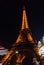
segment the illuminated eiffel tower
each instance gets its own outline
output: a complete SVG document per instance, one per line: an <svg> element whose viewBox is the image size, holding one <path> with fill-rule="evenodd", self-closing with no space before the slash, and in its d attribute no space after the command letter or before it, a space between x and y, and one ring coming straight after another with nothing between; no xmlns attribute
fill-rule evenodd
<svg viewBox="0 0 44 65"><path fill-rule="evenodd" d="M29 52L30 53L29 49L32 49L32 53L34 50L35 54L39 55L39 50L36 44L36 41L33 39L31 31L28 25L28 23L25 9L23 9L23 16L22 21L22 25L19 36L18 37L15 43L13 44L11 49L8 53L1 61L3 65L6 65L11 59L15 54L16 53L18 53L18 54L17 58L16 63L22 63L23 59L25 58L27 53ZM17 49L17 52L16 51Z"/></svg>

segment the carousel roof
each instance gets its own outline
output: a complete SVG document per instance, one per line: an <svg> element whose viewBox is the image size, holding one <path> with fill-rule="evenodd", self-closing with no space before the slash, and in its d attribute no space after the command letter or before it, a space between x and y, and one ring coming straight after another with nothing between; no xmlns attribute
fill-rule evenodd
<svg viewBox="0 0 44 65"><path fill-rule="evenodd" d="M8 49L4 48L6 47L0 46L0 55L6 55L8 53Z"/></svg>

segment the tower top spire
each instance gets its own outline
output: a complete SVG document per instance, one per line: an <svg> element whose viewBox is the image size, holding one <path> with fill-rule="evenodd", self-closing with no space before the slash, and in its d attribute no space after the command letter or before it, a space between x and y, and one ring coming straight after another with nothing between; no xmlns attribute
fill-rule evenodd
<svg viewBox="0 0 44 65"><path fill-rule="evenodd" d="M25 6L23 9L23 14L22 21L22 25L21 29L24 29L29 28L28 25L28 23L26 13Z"/></svg>
<svg viewBox="0 0 44 65"><path fill-rule="evenodd" d="M34 41L32 37L31 33L28 25L27 16L26 16L26 10L25 10L25 6L23 10L22 27L21 27L21 31L16 41L17 44L18 42L23 42L26 41L26 39L28 39L28 41L31 41L32 43L34 43ZM25 29L25 33L21 33L24 32L24 29ZM28 30L28 31L27 30ZM27 31L27 32L26 32ZM25 37L25 38L24 37Z"/></svg>

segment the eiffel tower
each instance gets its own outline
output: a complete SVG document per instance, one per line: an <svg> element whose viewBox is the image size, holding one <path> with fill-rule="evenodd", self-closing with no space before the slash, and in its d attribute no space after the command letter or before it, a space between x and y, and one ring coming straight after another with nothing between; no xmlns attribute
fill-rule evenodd
<svg viewBox="0 0 44 65"><path fill-rule="evenodd" d="M25 9L23 9L23 11L22 24L21 29L18 37L15 43L13 44L11 49L8 53L1 61L3 65L6 65L12 58L15 54L17 49L18 53L17 57L16 55L17 58L16 63L22 63L22 62L26 57L27 54L29 56L30 53L36 53L34 54L39 55L39 50L36 44L36 41L33 39L31 31L28 24L27 17Z"/></svg>

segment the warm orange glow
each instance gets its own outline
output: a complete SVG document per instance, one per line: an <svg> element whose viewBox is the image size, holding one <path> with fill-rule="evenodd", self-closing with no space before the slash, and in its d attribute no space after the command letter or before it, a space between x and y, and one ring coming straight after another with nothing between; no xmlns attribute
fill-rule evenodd
<svg viewBox="0 0 44 65"><path fill-rule="evenodd" d="M17 44L16 44L14 44L14 47L12 48L11 49L5 57L4 55L4 57L1 62L2 62L2 64L6 62L7 63L10 59L11 61L12 56L17 53L19 54L16 62L19 63L21 63L25 57L24 55L23 57L17 52L15 53L15 45L17 46L17 45L20 41L21 42L24 41L25 37L24 39L22 35L21 35L22 31L19 35L16 41L16 42L14 43L18 43ZM29 29L27 21L27 18L25 8L23 11L23 15L22 24L21 31L24 29L27 31ZM37 42L34 42L34 41L30 33L28 31L26 34L28 41L30 41L30 42L35 44L36 45L35 43ZM37 47L37 46L33 48L37 55L38 53L39 55L38 51L39 53L39 49ZM13 52L13 50L14 50L14 51ZM7 62L7 60L8 60L8 61ZM26 29L27 29L27 30L26 30Z"/></svg>
<svg viewBox="0 0 44 65"><path fill-rule="evenodd" d="M23 13L22 25L21 29L25 29L28 28L27 18L25 9L24 8Z"/></svg>
<svg viewBox="0 0 44 65"><path fill-rule="evenodd" d="M27 34L28 40L32 42L30 43L34 43L34 41L30 34Z"/></svg>
<svg viewBox="0 0 44 65"><path fill-rule="evenodd" d="M22 56L19 54L17 59L16 62L17 63L23 63L21 62L25 59L25 55L23 56Z"/></svg>
<svg viewBox="0 0 44 65"><path fill-rule="evenodd" d="M16 62L16 63L20 63L21 59L21 55L19 54L17 59Z"/></svg>
<svg viewBox="0 0 44 65"><path fill-rule="evenodd" d="M6 62L6 61L10 56L13 52L11 49L11 52L10 50L6 56L5 55L1 62L3 63Z"/></svg>
<svg viewBox="0 0 44 65"><path fill-rule="evenodd" d="M23 10L23 14L22 25L21 30L28 28L29 30L28 23L26 13L25 9ZM17 41L16 39L16 43L21 42L22 41L21 36L22 35L19 35Z"/></svg>
<svg viewBox="0 0 44 65"><path fill-rule="evenodd" d="M17 41L16 39L16 43L17 43L21 41L21 36L19 34Z"/></svg>
<svg viewBox="0 0 44 65"><path fill-rule="evenodd" d="M34 50L38 56L39 54L39 49L36 45L36 47L34 47Z"/></svg>

